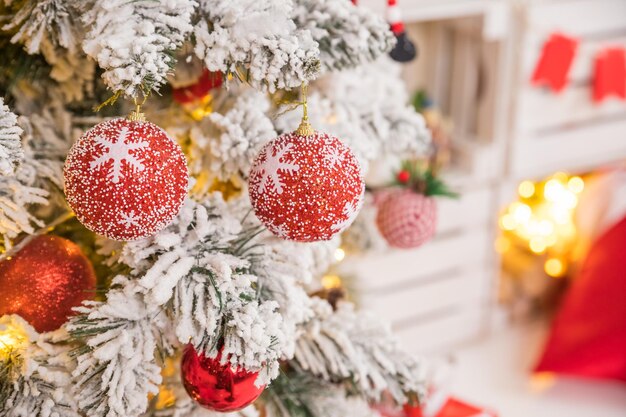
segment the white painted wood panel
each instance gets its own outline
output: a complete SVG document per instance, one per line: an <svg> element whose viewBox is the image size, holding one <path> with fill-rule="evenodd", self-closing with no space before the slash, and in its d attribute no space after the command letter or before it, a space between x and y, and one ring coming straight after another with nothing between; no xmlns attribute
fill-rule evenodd
<svg viewBox="0 0 626 417"><path fill-rule="evenodd" d="M479 306L475 306L466 309L452 310L440 316L421 321L416 320L414 325L394 326L394 331L402 345L410 352L416 354L424 354L434 352L441 354L445 353L446 349L450 350L457 344L477 337L486 331L486 320L487 308Z"/></svg>
<svg viewBox="0 0 626 417"><path fill-rule="evenodd" d="M481 187L476 189L470 189L460 190L460 195L458 199L439 198L437 202L439 221L437 231L439 234L446 233L464 228L471 228L483 225L487 226L492 219L489 213L492 193L489 187Z"/></svg>
<svg viewBox="0 0 626 417"><path fill-rule="evenodd" d="M493 277L481 264L472 264L441 275L433 275L430 280L414 283L408 283L402 287L389 292L383 290L371 291L361 294L359 303L362 307L375 312L392 323L399 323L434 312L455 307L479 304L487 300L489 283Z"/></svg>
<svg viewBox="0 0 626 417"><path fill-rule="evenodd" d="M364 292L390 288L399 285L403 285L407 282L414 282L420 279L425 279L439 272L453 270L463 265L476 264L485 261L491 252L491 235L486 227L480 227L475 229L469 229L455 235L437 238L414 250L392 250L382 253L354 255L347 259L339 265L339 272L347 276L354 276L358 278L358 285Z"/></svg>

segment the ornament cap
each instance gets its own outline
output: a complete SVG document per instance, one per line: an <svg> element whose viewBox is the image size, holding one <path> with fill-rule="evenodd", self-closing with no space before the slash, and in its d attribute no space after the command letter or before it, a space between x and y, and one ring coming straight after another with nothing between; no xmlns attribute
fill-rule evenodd
<svg viewBox="0 0 626 417"><path fill-rule="evenodd" d="M136 109L132 111L128 117L128 120L138 122L145 122L146 120L145 114L141 111L141 106L137 104Z"/></svg>
<svg viewBox="0 0 626 417"><path fill-rule="evenodd" d="M300 124L296 130L295 133L300 136L311 136L315 134L315 131L309 122L307 118L303 118Z"/></svg>

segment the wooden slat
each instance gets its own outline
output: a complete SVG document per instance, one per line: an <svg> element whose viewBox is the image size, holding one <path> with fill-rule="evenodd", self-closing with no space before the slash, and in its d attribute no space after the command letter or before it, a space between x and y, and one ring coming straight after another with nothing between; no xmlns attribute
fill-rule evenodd
<svg viewBox="0 0 626 417"><path fill-rule="evenodd" d="M626 119L618 119L579 127L575 129L564 130L550 135L524 137L514 142L512 152L512 174L514 179L536 178L549 175L560 170L580 172L590 169L597 169L599 165L626 158Z"/></svg>
<svg viewBox="0 0 626 417"><path fill-rule="evenodd" d="M464 228L473 227L480 225L488 225L491 220L489 213L490 203L492 194L489 188L484 187L468 190L461 190L459 199L449 199L441 198L437 203L439 209L438 214L439 223L438 226L438 233L446 233Z"/></svg>
<svg viewBox="0 0 626 417"><path fill-rule="evenodd" d="M445 349L451 349L455 345L479 336L485 331L487 325L486 316L486 309L482 307L473 307L463 310L456 310L445 313L438 317L423 321L416 321L414 326L394 327L395 333L403 347L411 353L420 354L435 352L445 353Z"/></svg>
<svg viewBox="0 0 626 417"><path fill-rule="evenodd" d="M555 30L561 30L567 33L578 36L591 36L596 33L618 31L626 27L626 2L622 0L589 0L547 1L543 0L530 3L527 14L527 30L531 32L548 34Z"/></svg>
<svg viewBox="0 0 626 417"><path fill-rule="evenodd" d="M399 323L415 317L449 308L471 305L480 305L486 302L488 293L489 283L493 277L481 264L473 264L456 271L442 275L433 276L431 280L415 285L408 285L391 292L371 291L362 294L360 298L362 307L375 312L385 319L393 323Z"/></svg>
<svg viewBox="0 0 626 417"><path fill-rule="evenodd" d="M486 227L480 227L476 229L470 229L453 236L440 237L414 250L392 250L382 253L355 255L341 263L339 267L341 274L357 277L360 288L364 291L388 288L394 286L425 279L438 272L452 270L460 266L472 263L479 263L487 259L492 247L490 235Z"/></svg>

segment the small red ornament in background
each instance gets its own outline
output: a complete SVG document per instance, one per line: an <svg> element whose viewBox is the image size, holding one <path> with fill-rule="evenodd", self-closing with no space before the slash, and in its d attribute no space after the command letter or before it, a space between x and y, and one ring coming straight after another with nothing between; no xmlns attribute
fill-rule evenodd
<svg viewBox="0 0 626 417"><path fill-rule="evenodd" d="M363 200L364 184L359 163L350 149L335 137L319 132L304 135L297 132L284 134L266 144L254 161L250 172L249 183L249 195L256 215L271 232L284 239L305 242L328 240L348 227L359 212Z"/></svg>
<svg viewBox="0 0 626 417"><path fill-rule="evenodd" d="M251 404L261 395L265 387L256 387L255 382L259 372L249 372L244 369L232 369L230 364L220 365L221 352L216 358L209 358L197 353L193 346L189 345L185 349L181 362L181 375L184 387L190 396L202 406L208 409L220 412L230 412L240 410Z"/></svg>
<svg viewBox="0 0 626 417"><path fill-rule="evenodd" d="M607 97L613 95L626 100L626 50L622 47L606 48L599 52L595 59L593 82L593 98L594 102L598 103L602 101Z"/></svg>
<svg viewBox="0 0 626 417"><path fill-rule="evenodd" d="M534 85L546 85L556 92L560 91L567 85L567 77L578 46L578 40L559 33L555 33L550 36L548 41L544 44L540 58L531 78Z"/></svg>
<svg viewBox="0 0 626 417"><path fill-rule="evenodd" d="M206 69L204 69L198 81L194 84L189 86L173 89L172 93L174 100L181 104L186 104L204 98L212 89L220 87L223 83L223 74L220 72L211 72Z"/></svg>
<svg viewBox="0 0 626 417"><path fill-rule="evenodd" d="M187 194L188 174L185 157L179 145L175 142L159 127L149 122L128 120L119 118L98 124L84 134L72 147L67 157L64 168L65 192L68 203L81 223L94 232L115 240L136 240L152 235L167 226L178 213Z"/></svg>
<svg viewBox="0 0 626 417"><path fill-rule="evenodd" d="M410 180L410 175L409 171L405 170L401 170L397 175L397 180L401 183L405 184L406 183Z"/></svg>
<svg viewBox="0 0 626 417"><path fill-rule="evenodd" d="M7 314L17 314L27 321L40 333L55 330L60 327L74 314L72 308L80 305L83 300L91 299L95 293L96 278L92 265L77 245L70 241L57 236L45 235L35 237L11 258L0 262L0 316Z"/></svg>
<svg viewBox="0 0 626 417"><path fill-rule="evenodd" d="M403 189L388 194L380 204L376 220L379 231L390 246L403 249L416 248L432 238L435 233L437 216L436 203L434 198L419 194L411 190Z"/></svg>

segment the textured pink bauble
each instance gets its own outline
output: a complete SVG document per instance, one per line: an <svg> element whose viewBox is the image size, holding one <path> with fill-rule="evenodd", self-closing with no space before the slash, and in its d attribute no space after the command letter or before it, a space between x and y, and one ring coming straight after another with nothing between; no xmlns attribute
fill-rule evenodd
<svg viewBox="0 0 626 417"><path fill-rule="evenodd" d="M386 195L380 204L376 219L379 231L390 246L400 248L416 248L432 238L435 233L437 217L436 203L434 199L414 192L410 190L399 190Z"/></svg>
<svg viewBox="0 0 626 417"><path fill-rule="evenodd" d="M242 409L254 402L264 390L264 386L258 387L254 384L259 372L249 372L243 369L232 369L230 364L220 365L220 355L215 358L208 358L198 353L190 344L185 350L181 362L181 374L184 387L190 396L202 406L211 410L222 412L230 412Z"/></svg>
<svg viewBox="0 0 626 417"><path fill-rule="evenodd" d="M281 135L264 146L254 161L250 172L249 183L249 195L256 215L271 232L284 239L305 242L327 240L349 226L358 214L363 200L364 184L359 163L352 151L336 138L324 133L317 132L307 136L299 135L294 132Z"/></svg>
<svg viewBox="0 0 626 417"><path fill-rule="evenodd" d="M39 332L52 331L62 326L74 313L72 309L80 305L82 301L93 298L95 294L96 278L93 267L77 245L66 239L57 236L45 235L35 237L11 258L0 262L0 316L7 314L17 314L27 321Z"/></svg>
<svg viewBox="0 0 626 417"><path fill-rule="evenodd" d="M136 240L152 235L167 226L178 213L187 194L188 172L184 155L179 145L175 142L159 127L149 122L128 120L119 118L98 124L84 134L72 147L67 157L64 168L65 192L68 203L81 223L94 232L115 240Z"/></svg>

